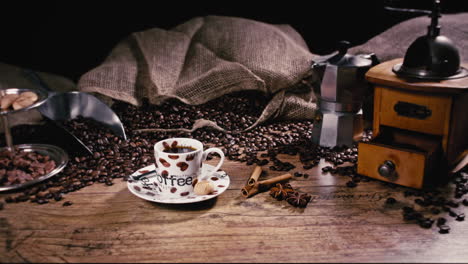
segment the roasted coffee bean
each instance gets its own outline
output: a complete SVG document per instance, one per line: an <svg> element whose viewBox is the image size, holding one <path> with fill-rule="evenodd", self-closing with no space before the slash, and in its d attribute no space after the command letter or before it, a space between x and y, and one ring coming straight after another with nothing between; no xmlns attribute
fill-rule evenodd
<svg viewBox="0 0 468 264"><path fill-rule="evenodd" d="M464 206L468 206L468 199L464 199L462 202Z"/></svg>
<svg viewBox="0 0 468 264"><path fill-rule="evenodd" d="M351 176L353 181L357 183L361 182L362 180L363 179L359 176L355 175L348 175Z"/></svg>
<svg viewBox="0 0 468 264"><path fill-rule="evenodd" d="M390 204L391 205L396 203L397 202L395 198L391 197L387 198L385 203L388 204Z"/></svg>
<svg viewBox="0 0 468 264"><path fill-rule="evenodd" d="M302 177L303 175L303 174L299 172L295 172L293 175L296 177Z"/></svg>
<svg viewBox="0 0 468 264"><path fill-rule="evenodd" d="M54 199L55 201L59 201L63 199L62 195L60 194L56 194L58 195L54 195Z"/></svg>
<svg viewBox="0 0 468 264"><path fill-rule="evenodd" d="M26 182L31 181L37 178L45 175L55 169L56 164L54 160L50 159L50 157L34 152L27 152L17 148L13 153L5 149L0 152L0 185L11 186L11 185L22 184Z"/></svg>
<svg viewBox="0 0 468 264"><path fill-rule="evenodd" d="M465 215L466 214L462 213L460 215L459 213L456 217L456 220L459 221L464 221L465 217Z"/></svg>
<svg viewBox="0 0 468 264"><path fill-rule="evenodd" d="M348 181L346 184L347 187L352 188L356 187L357 185L357 183L353 181Z"/></svg>
<svg viewBox="0 0 468 264"><path fill-rule="evenodd" d="M439 233L444 234L445 234L449 233L450 229L450 227L446 225L439 225Z"/></svg>
<svg viewBox="0 0 468 264"><path fill-rule="evenodd" d="M457 213L451 210L448 211L449 215L449 216L453 217L457 217L459 215Z"/></svg>
<svg viewBox="0 0 468 264"><path fill-rule="evenodd" d="M437 219L437 224L438 226L443 225L445 225L446 221L446 219L442 217L441 217Z"/></svg>
<svg viewBox="0 0 468 264"><path fill-rule="evenodd" d="M38 199L37 202L39 204L43 204L48 203L48 200L44 199Z"/></svg>
<svg viewBox="0 0 468 264"><path fill-rule="evenodd" d="M414 211L410 212L408 212L403 214L404 218L404 220L410 221L413 220L419 220L423 217L421 213Z"/></svg>
<svg viewBox="0 0 468 264"><path fill-rule="evenodd" d="M424 206L424 201L422 199L418 198L414 200L415 203L421 206Z"/></svg>
<svg viewBox="0 0 468 264"><path fill-rule="evenodd" d="M61 205L64 206L71 206L73 203L70 201L66 201Z"/></svg>
<svg viewBox="0 0 468 264"><path fill-rule="evenodd" d="M432 219L426 218L424 218L419 220L419 225L423 228L431 228L434 222Z"/></svg>

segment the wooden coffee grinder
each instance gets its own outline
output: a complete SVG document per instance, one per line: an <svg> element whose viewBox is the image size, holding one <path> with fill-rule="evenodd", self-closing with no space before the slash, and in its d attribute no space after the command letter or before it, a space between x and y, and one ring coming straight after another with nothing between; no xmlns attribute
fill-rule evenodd
<svg viewBox="0 0 468 264"><path fill-rule="evenodd" d="M368 142L360 142L358 148L358 173L372 178L418 189L434 186L447 180L449 168L453 166L460 154L468 148L468 63L461 64L458 50L449 38L439 35L438 19L440 16L439 1L435 1L434 10L430 12L431 22L427 34L416 39L409 47L403 59L397 59L385 62L371 68L366 74L366 78L374 87L373 139Z"/></svg>

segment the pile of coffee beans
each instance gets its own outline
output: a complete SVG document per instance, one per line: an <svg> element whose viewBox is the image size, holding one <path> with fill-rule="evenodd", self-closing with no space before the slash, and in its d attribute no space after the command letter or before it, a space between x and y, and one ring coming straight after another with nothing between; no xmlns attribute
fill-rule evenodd
<svg viewBox="0 0 468 264"><path fill-rule="evenodd" d="M266 165L271 162L274 170L288 171L295 168L291 163L282 161L277 158L277 154L284 153L294 155L300 152L304 154L304 162L308 162L306 156L307 150L312 148L310 141L312 122L308 120L302 121L276 122L258 126L249 131L242 131L256 121L267 103L266 99L259 94L245 93L227 95L199 106L190 106L175 100L169 100L158 106L145 103L140 107L120 102L114 103L113 108L124 124L128 137L127 142L108 131L100 124L88 119L80 118L65 122L64 126L84 143L92 152L93 156L71 156L69 164L59 175L25 190L20 194L7 197L5 202L17 202L30 201L42 204L52 199L61 200L64 194L75 191L95 183L109 185L119 178L125 180L136 170L154 163L153 146L157 141L170 137L188 137L198 139L207 146L217 146L221 148L228 159L253 164ZM212 120L225 129L233 132L226 133L208 128L201 128L191 133L183 132L135 132L135 130L145 128L191 128L194 122L200 118ZM14 127L12 131L15 137L31 138L27 134L38 130L27 126ZM267 156L261 158L258 152L264 152Z"/></svg>
<svg viewBox="0 0 468 264"><path fill-rule="evenodd" d="M127 180L129 175L137 170L154 163L153 146L156 142L169 137L185 137L194 138L204 143L206 147L216 146L222 149L227 159L244 163L248 165L256 164L273 171L293 171L295 177L309 178L307 171L314 167L324 158L332 165L323 168L323 174L329 172L333 175L349 177L346 186L354 189L362 182L372 180L356 173L357 157L357 146L327 148L314 145L311 140L312 120L277 121L261 124L250 130L244 131L258 119L268 100L260 94L253 92L243 92L223 96L204 104L196 106L184 104L176 100L169 100L158 106L145 103L139 107L120 102L114 104L113 109L121 119L127 132L128 140L123 140L93 121L82 118L78 118L62 124L85 143L93 153L93 156L73 156L63 172L52 178L5 199L6 202L18 202L29 201L41 204L54 200L61 201L66 194L94 184L112 185L116 179ZM382 184L409 192L405 199L410 199L414 196L413 206L408 206L408 201L399 201L393 198L385 202L385 206L401 206L404 220L417 222L421 227L427 228L436 222L442 233L450 232L447 223L438 220L433 217L444 218L444 212L460 221L464 219L463 213L456 211L454 206L462 204L466 206L468 202L455 201L462 198L468 191L466 171L456 175L452 183L456 185L455 200L441 200L440 195L433 191L419 192L413 191L387 183ZM208 128L200 128L190 133L185 131L169 132L165 131L135 132L139 129L172 129L176 128L191 129L196 120L201 118L213 121L228 132L224 132ZM281 155L297 155L301 168L281 159ZM13 128L14 136L34 130L20 126ZM372 131L366 131L363 141L368 141L372 136ZM64 206L71 206L69 200ZM419 208L428 209L424 211Z"/></svg>

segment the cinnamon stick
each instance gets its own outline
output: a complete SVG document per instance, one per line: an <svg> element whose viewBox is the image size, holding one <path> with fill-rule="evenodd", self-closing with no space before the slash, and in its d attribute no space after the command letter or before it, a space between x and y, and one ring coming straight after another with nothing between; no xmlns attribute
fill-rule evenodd
<svg viewBox="0 0 468 264"><path fill-rule="evenodd" d="M262 168L261 167L257 165L253 171L247 182L248 187L249 186L253 186L256 182L257 184L258 179L260 176L262 172Z"/></svg>
<svg viewBox="0 0 468 264"><path fill-rule="evenodd" d="M281 175L276 177L261 181L256 182L254 185L246 185L241 191L242 195L247 198L252 196L260 192L266 191L278 183L286 181L292 178L292 175L288 173L288 174Z"/></svg>

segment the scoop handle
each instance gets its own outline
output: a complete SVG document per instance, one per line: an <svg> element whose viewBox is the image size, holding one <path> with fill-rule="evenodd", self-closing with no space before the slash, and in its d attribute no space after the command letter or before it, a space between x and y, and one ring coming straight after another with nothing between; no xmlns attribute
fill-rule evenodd
<svg viewBox="0 0 468 264"><path fill-rule="evenodd" d="M41 78L38 74L38 73L30 69L24 69L23 71L25 76L35 84L38 89L41 89L47 91L49 95L49 97L55 93Z"/></svg>

